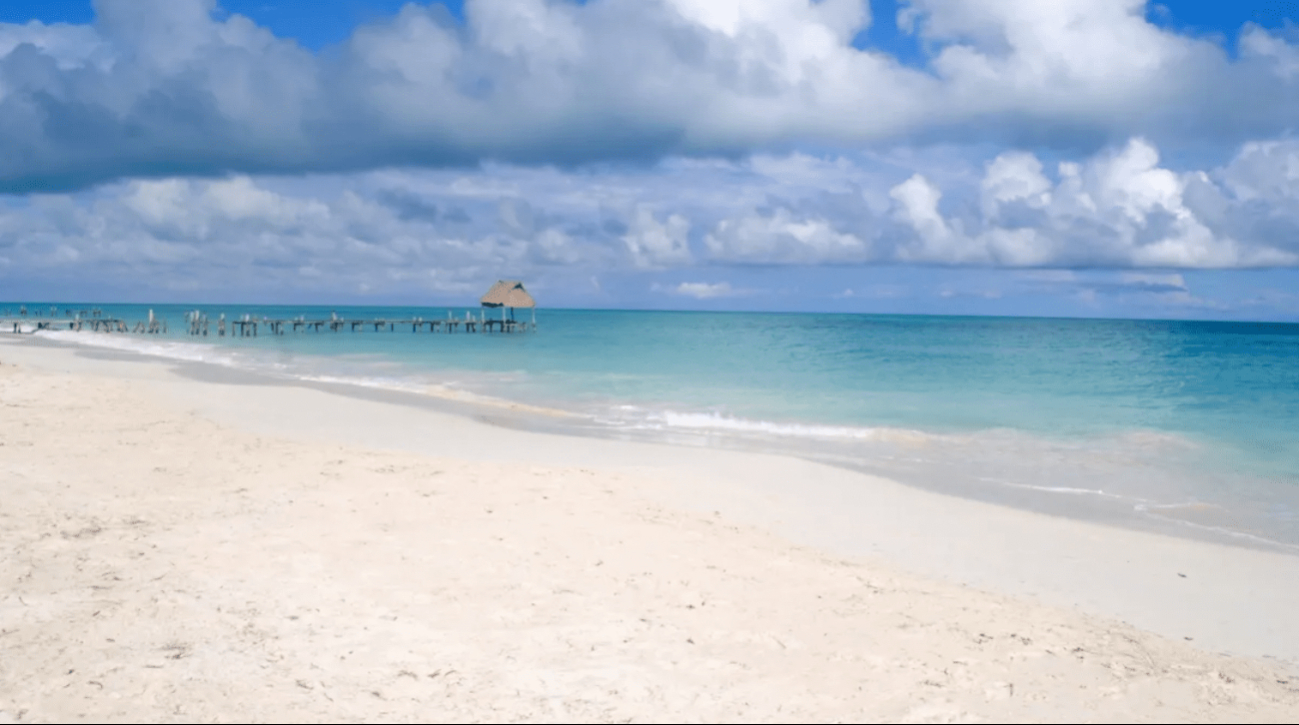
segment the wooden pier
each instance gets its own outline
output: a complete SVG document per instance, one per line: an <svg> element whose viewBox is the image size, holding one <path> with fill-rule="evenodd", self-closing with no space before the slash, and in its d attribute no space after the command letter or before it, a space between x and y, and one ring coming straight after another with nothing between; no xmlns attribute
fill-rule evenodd
<svg viewBox="0 0 1299 725"><path fill-rule="evenodd" d="M256 337L264 330L268 335L376 332L394 332L409 328L411 332L515 333L536 330L536 303L518 280L499 280L479 301L484 309L476 316L470 311L460 320L448 310L446 319L416 317L400 319L372 318L345 319L332 312L329 319L287 318L273 318L245 313L229 320L223 312L214 318L200 309L184 312L185 331L189 336ZM133 322L105 315L101 309L59 309L36 307L29 311L26 305L21 305L16 314L11 310L0 310L0 329L17 333L58 330L167 335L167 320L156 316L150 309L147 320ZM513 319L515 309L532 309L532 322ZM487 308L502 310L498 319L488 319Z"/></svg>
<svg viewBox="0 0 1299 725"><path fill-rule="evenodd" d="M229 335L239 337L258 336L263 332L273 335L284 335L288 333L391 332L408 330L412 332L504 332L511 333L536 330L535 322L478 318L456 319L429 319L416 317L407 319L349 319L337 318L312 320L303 318L277 319L217 319L215 334L219 336ZM211 334L212 323L209 318L201 318L196 322L190 322L189 334L203 336Z"/></svg>
<svg viewBox="0 0 1299 725"><path fill-rule="evenodd" d="M488 319L485 313L477 317L469 312L463 320L449 315L445 319L416 317L399 319L377 318L361 318L347 319L335 315L327 319L257 317L247 314L229 319L222 313L214 319L209 314L196 310L184 314L185 331L189 336L254 337L262 335L310 334L408 331L435 333L516 333L536 330L535 317L531 322L509 318ZM147 320L132 321L104 315L100 310L67 311L61 318L52 310L49 316L28 312L24 306L18 316L9 311L0 311L0 330L11 331L15 334L45 330L63 330L129 334L168 334L167 319L150 314Z"/></svg>
<svg viewBox="0 0 1299 725"><path fill-rule="evenodd" d="M132 331L126 321L114 318L103 318L88 320L79 320L73 321L6 318L0 324L0 330L6 329L15 334L45 330L86 330L98 332L115 332L126 333Z"/></svg>

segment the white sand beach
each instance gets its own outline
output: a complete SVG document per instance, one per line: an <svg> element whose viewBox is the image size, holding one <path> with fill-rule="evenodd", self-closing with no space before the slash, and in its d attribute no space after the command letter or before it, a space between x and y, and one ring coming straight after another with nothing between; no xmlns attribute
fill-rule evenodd
<svg viewBox="0 0 1299 725"><path fill-rule="evenodd" d="M845 470L780 456L549 435L513 430L420 406L237 377L192 379L157 361L107 358L0 334L0 714L0 722L97 720L704 721L1294 721L1299 715L1298 556L1162 536L947 497Z"/></svg>

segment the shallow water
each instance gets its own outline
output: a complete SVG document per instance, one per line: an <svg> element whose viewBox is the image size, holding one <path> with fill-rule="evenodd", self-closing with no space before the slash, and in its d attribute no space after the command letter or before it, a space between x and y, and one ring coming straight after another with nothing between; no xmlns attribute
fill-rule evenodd
<svg viewBox="0 0 1299 725"><path fill-rule="evenodd" d="M418 332L303 333L245 338L183 335L185 307L158 305L150 307L169 324L168 336L43 332L54 339L247 369L286 378L341 382L470 400L507 400L570 414L543 423L569 432L777 450L860 468L940 490L1062 514L1126 522L1158 522L1192 532L1299 547L1299 328L1282 324L909 316L541 310L536 333L510 335ZM211 306L208 315L368 319L464 317L466 309L261 307ZM101 306L105 313L133 320L146 319L150 306Z"/></svg>

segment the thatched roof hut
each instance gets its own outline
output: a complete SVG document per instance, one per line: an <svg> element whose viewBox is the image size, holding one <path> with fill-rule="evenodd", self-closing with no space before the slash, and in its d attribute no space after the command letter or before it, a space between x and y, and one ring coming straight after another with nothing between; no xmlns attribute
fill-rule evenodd
<svg viewBox="0 0 1299 725"><path fill-rule="evenodd" d="M480 300L483 307L535 308L536 304L534 300L526 290L521 281L501 280L494 284Z"/></svg>

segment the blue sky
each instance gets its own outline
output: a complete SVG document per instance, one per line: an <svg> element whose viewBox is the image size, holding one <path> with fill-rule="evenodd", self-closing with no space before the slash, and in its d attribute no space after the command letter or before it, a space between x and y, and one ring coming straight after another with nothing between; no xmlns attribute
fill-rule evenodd
<svg viewBox="0 0 1299 725"><path fill-rule="evenodd" d="M274 0L226 0L218 5L222 12L247 16L281 37L294 39L306 47L317 50L346 40L358 24L376 21L395 15L408 0L317 0L313 2ZM1269 28L1281 28L1286 20L1299 21L1299 3L1274 0L1246 0L1242 2L1224 2L1212 0L1168 0L1147 5L1146 17L1159 26L1180 32L1219 37L1224 44L1232 44L1243 23L1253 22ZM91 0L8 0L0 8L0 22L23 24L33 19L49 23L87 24L94 21L94 9ZM854 43L860 47L876 47L912 60L919 56L914 38L899 31L895 20L899 6L898 0L872 0L869 7L878 21ZM437 3L463 22L463 0L445 0Z"/></svg>
<svg viewBox="0 0 1299 725"><path fill-rule="evenodd" d="M0 7L0 299L462 303L499 276L519 276L547 303L558 306L973 313L1299 320L1299 3L1274 0L1241 3L1116 0L627 0L404 3L381 0L298 2L242 0L9 0Z"/></svg>

